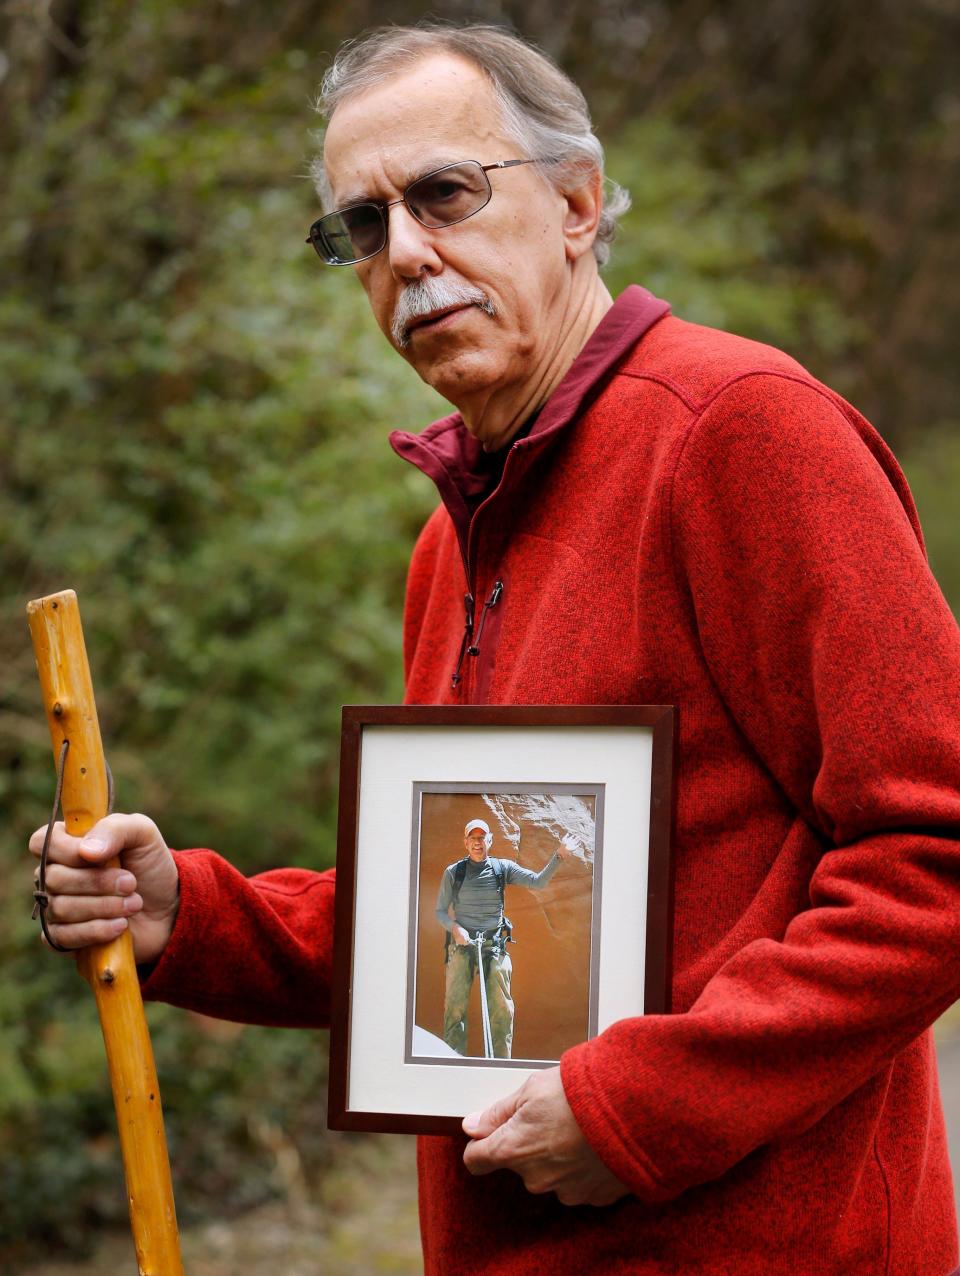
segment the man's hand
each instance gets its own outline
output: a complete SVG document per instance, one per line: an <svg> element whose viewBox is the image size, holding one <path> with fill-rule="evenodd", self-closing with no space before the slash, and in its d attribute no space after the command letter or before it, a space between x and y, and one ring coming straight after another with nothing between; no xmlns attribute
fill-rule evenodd
<svg viewBox="0 0 960 1276"><path fill-rule="evenodd" d="M147 816L115 814L105 817L80 839L67 834L63 822L55 824L47 857L46 886L49 904L45 915L54 941L73 950L113 939L129 925L138 965L157 960L164 950L173 928L179 902L179 880L175 860L156 825ZM45 826L32 834L29 850L39 858L46 830ZM120 867L107 868L103 865L119 855Z"/></svg>
<svg viewBox="0 0 960 1276"><path fill-rule="evenodd" d="M455 922L451 928L451 933L456 944L463 946L469 946L473 942L469 934L463 927Z"/></svg>
<svg viewBox="0 0 960 1276"><path fill-rule="evenodd" d="M627 1194L628 1188L609 1171L583 1137L565 1097L558 1066L532 1074L520 1089L482 1112L470 1115L463 1122L463 1130L473 1139L464 1152L464 1164L472 1174L481 1175L500 1169L511 1169L520 1175L528 1192L537 1193L555 1192L561 1204L607 1206Z"/></svg>

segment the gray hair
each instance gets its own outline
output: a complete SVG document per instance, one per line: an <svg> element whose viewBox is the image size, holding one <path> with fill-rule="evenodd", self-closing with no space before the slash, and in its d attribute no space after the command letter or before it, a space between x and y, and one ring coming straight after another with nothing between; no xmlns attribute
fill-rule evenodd
<svg viewBox="0 0 960 1276"><path fill-rule="evenodd" d="M343 100L374 87L433 52L453 53L473 63L487 76L501 110L506 131L529 156L549 158L549 164L538 165L555 188L565 193L577 189L596 173L604 174L603 147L593 132L586 100L577 85L543 52L507 30L488 24L453 25L427 21L411 27L389 26L377 28L343 44L323 79L316 109L328 120ZM607 262L618 219L631 206L627 190L608 179L604 182L603 205L593 252L599 266ZM331 194L321 155L314 158L309 172L326 207L330 207Z"/></svg>

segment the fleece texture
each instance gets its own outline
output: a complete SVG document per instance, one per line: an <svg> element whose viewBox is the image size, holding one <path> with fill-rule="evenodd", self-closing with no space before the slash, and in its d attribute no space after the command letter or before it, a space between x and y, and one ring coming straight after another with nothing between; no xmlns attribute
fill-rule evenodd
<svg viewBox="0 0 960 1276"><path fill-rule="evenodd" d="M478 504L477 448L456 415L393 441L396 450L436 478L443 502L422 532L411 563L404 625L408 701L418 703L673 703L679 710L671 1014L622 1021L562 1058L565 1093L584 1135L632 1194L608 1209L564 1208L551 1196L530 1196L510 1172L474 1180L463 1170L461 1138L421 1138L418 1156L426 1272L434 1274L696 1273L700 1276L946 1276L958 1263L952 1188L929 1024L960 994L960 633L926 565L916 513L900 469L877 433L846 403L782 352L679 320L641 288L620 297L525 438L510 448L498 488ZM269 1023L322 1024L327 1016L333 876L284 869L247 881L210 851L180 853L182 906L173 938L144 993L213 1014ZM461 660L465 593L475 599L471 649Z"/></svg>

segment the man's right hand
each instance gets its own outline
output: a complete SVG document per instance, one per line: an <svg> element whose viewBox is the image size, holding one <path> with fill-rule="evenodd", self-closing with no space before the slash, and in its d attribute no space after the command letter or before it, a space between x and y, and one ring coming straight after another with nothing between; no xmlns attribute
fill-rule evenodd
<svg viewBox="0 0 960 1276"><path fill-rule="evenodd" d="M468 946L473 942L468 932L463 927L458 924L454 923L451 929L451 933L456 943L461 946Z"/></svg>
<svg viewBox="0 0 960 1276"><path fill-rule="evenodd" d="M63 822L55 823L47 856L46 889L49 901L45 917L55 942L73 950L113 939L129 925L137 964L153 963L160 957L173 930L179 903L179 878L174 858L153 820L138 814L109 814L80 839L67 834ZM29 850L39 858L47 826L35 831L29 842ZM104 867L119 856L120 867Z"/></svg>

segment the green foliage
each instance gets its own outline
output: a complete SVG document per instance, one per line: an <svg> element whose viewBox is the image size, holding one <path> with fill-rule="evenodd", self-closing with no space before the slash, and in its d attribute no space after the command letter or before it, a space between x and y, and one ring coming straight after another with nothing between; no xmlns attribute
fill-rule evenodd
<svg viewBox="0 0 960 1276"><path fill-rule="evenodd" d="M49 806L53 774L23 613L25 600L69 585L79 591L103 727L122 807L149 810L174 845L213 844L247 872L285 861L321 868L332 861L339 705L400 698L400 605L410 543L436 497L425 481L393 456L384 438L391 427L415 428L445 408L384 345L350 272L324 270L303 241L316 204L304 175L311 150L309 106L325 50L369 21L419 17L401 2L346 11L265 1L205 6L61 1L16 11L7 32L0 193L0 785L5 824L0 881L0 1140L15 1151L0 1168L0 1256L27 1254L32 1236L80 1250L92 1225L123 1218L125 1206L96 1014L70 963L42 954L27 916L31 868L22 846ZM779 44L774 18L741 5L688 31L690 6L572 5L567 15L493 2L472 7L478 18L511 14L581 75L607 124L611 171L635 196L607 277L614 291L636 279L671 300L678 314L782 345L872 413L862 387L900 432L934 561L955 607L960 601L953 494L960 479L960 450L947 429L921 433L957 396L929 295L951 245L930 177L941 172L949 111L903 98L925 36L888 7L870 11L870 24L904 33L884 74L903 109L895 151L912 177L904 220L895 217L901 181L882 172L883 96L863 99L860 50L835 29L841 9L863 35L850 5L773 6L797 37ZM228 1212L284 1188L275 1144L284 1129L311 1185L321 1176L331 1144L323 1123L324 1051L315 1034L249 1030L228 1038L175 1011L151 1009L181 1216ZM836 83L857 88L833 113L824 81L808 74L820 28L829 29ZM793 89L784 95L763 71L773 51Z"/></svg>
<svg viewBox="0 0 960 1276"><path fill-rule="evenodd" d="M166 1130L177 1193L178 1218L182 1227L212 1214L225 1217L292 1189L317 1195L337 1141L326 1130L326 1048L318 1034L215 1025L164 1007L148 1007L163 1094ZM98 1030L90 1030L91 1005L74 990L32 1040L21 1031L14 1070L1 1055L4 1080L26 1062L31 1082L19 1095L6 1095L0 1128L17 1133L6 1146L31 1149L29 1155L7 1155L0 1170L4 1207L0 1214L0 1252L6 1260L27 1259L36 1247L41 1223L44 1249L85 1252L102 1226L125 1224L127 1211L122 1168L105 1081L103 1051Z"/></svg>
<svg viewBox="0 0 960 1276"><path fill-rule="evenodd" d="M311 210L310 190L290 176L303 168L304 120L288 110L289 70L283 59L254 85L223 88L224 67L210 67L194 85L175 78L135 116L107 99L100 79L85 80L45 138L50 170L25 150L15 162L13 191L34 227L57 185L56 206L71 209L65 245L60 226L33 233L55 293L39 296L32 271L6 296L1 372L9 401L23 406L0 425L5 462L3 574L35 596L68 583L80 592L90 648L97 654L101 710L123 801L163 812L174 841L196 836L200 813L242 863L273 859L278 844L304 862L328 863L336 720L341 702L398 695L398 612L409 542L434 498L384 445L389 426L419 424L436 403L402 363L382 360L381 341L352 278L323 271L302 240ZM263 846L263 809L272 812L271 847ZM17 624L22 599L9 598L8 622ZM198 786L197 758L203 758L207 784ZM65 173L55 157L74 156Z"/></svg>
<svg viewBox="0 0 960 1276"><path fill-rule="evenodd" d="M730 330L797 351L809 351L824 363L837 361L864 335L861 321L842 312L836 299L811 282L806 271L786 256L780 207L782 196L808 169L803 146L745 156L733 171L712 167L705 156L702 138L673 117L660 114L645 116L622 130L608 151L608 173L632 192L632 207L623 220L605 276L614 295L630 282L641 281L657 295L670 299L674 312L691 321Z"/></svg>
<svg viewBox="0 0 960 1276"><path fill-rule="evenodd" d="M25 600L69 585L80 597L101 717L121 808L150 810L173 844L213 843L249 872L282 861L324 867L332 861L340 704L400 698L399 608L411 541L435 499L426 482L391 454L385 434L436 416L440 403L400 361L382 358L382 340L349 273L325 272L303 239L316 202L305 180L311 80L300 58L278 53L255 77L217 62L189 75L191 56L170 43L178 17L169 6L153 5L130 23L118 7L93 17L91 67L49 90L42 118L21 116L21 148L8 157L0 242L7 288L0 304L0 452L4 474L0 497L0 796L7 823L0 894L4 980L0 988L0 1140L38 1151L6 1159L0 1219L0 1252L18 1252L41 1224L48 1240L80 1247L91 1223L125 1217L112 1110L94 1006L69 963L43 956L25 912L31 871L22 850L53 792L51 765L23 612ZM228 1211L279 1190L273 1155L252 1130L249 1116L301 1131L306 1168L323 1159L323 1047L315 1034L247 1031L234 1043L210 1036L181 1014L159 1014L155 1035L181 1212Z"/></svg>
<svg viewBox="0 0 960 1276"><path fill-rule="evenodd" d="M960 520L958 516L958 494L960 490L960 432L955 424L930 430L919 437L904 458L904 467L919 509L930 564L956 616L960 617Z"/></svg>

